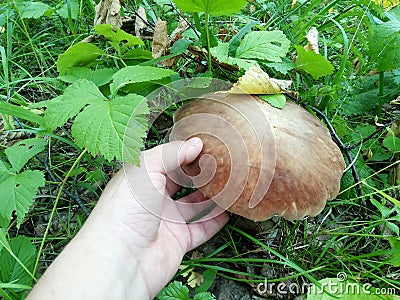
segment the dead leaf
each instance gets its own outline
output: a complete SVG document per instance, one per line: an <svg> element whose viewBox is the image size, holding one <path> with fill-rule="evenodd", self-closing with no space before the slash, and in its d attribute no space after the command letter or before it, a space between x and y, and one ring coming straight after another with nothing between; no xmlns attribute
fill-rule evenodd
<svg viewBox="0 0 400 300"><path fill-rule="evenodd" d="M181 276L185 277L185 278L189 276L192 271L193 273L194 269L195 268L189 268L189 269L182 273ZM187 266L185 265L181 265L177 268L180 270L183 270L187 268Z"/></svg>
<svg viewBox="0 0 400 300"><path fill-rule="evenodd" d="M296 0L292 0L291 8L293 9L296 5L298 1Z"/></svg>
<svg viewBox="0 0 400 300"><path fill-rule="evenodd" d="M317 31L316 27L311 27L306 36L306 38L308 42L306 46L304 47L307 51L310 50L318 54L319 54L318 39L318 29Z"/></svg>
<svg viewBox="0 0 400 300"><path fill-rule="evenodd" d="M194 288L201 285L204 281L204 279L203 275L193 271L189 277L187 281L187 283L190 287Z"/></svg>
<svg viewBox="0 0 400 300"><path fill-rule="evenodd" d="M276 94L288 92L289 88L293 81L285 80L281 80L272 78L257 65L253 65L246 72L233 86L228 92L234 94Z"/></svg>
<svg viewBox="0 0 400 300"><path fill-rule="evenodd" d="M94 25L105 24L111 24L119 28L121 27L122 23L122 19L120 14L121 8L121 4L125 3L118 0L101 0L95 7L95 12Z"/></svg>
<svg viewBox="0 0 400 300"><path fill-rule="evenodd" d="M138 37L142 36L144 31L147 27L147 18L145 9L141 6L140 5L136 13L135 26L135 35Z"/></svg>
<svg viewBox="0 0 400 300"><path fill-rule="evenodd" d="M169 45L169 42L167 30L167 22L160 19L159 18L155 27L154 34L154 36L152 46L152 55L154 59L161 57L166 49Z"/></svg>
<svg viewBox="0 0 400 300"><path fill-rule="evenodd" d="M179 23L178 21L178 25L171 34L170 37L170 41L173 42L180 38L180 35L189 28L189 26L187 22L184 18L181 17Z"/></svg>

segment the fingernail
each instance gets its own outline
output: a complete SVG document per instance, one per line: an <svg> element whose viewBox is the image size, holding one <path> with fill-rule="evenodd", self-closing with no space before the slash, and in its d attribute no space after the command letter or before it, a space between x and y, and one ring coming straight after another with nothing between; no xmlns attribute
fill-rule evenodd
<svg viewBox="0 0 400 300"><path fill-rule="evenodd" d="M194 137L188 140L188 141L192 146L196 146L200 144L201 143L202 143L201 139L197 137Z"/></svg>

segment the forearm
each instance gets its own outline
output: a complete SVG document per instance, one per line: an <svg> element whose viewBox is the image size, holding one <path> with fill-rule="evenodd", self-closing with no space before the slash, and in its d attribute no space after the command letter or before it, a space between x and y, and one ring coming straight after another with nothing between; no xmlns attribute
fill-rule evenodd
<svg viewBox="0 0 400 300"><path fill-rule="evenodd" d="M89 220L77 235L67 246L52 264L42 277L29 295L28 300L65 299L149 299L150 297L141 272L138 272L138 263L137 259L126 245L121 242L121 237L111 236L112 229L104 227Z"/></svg>

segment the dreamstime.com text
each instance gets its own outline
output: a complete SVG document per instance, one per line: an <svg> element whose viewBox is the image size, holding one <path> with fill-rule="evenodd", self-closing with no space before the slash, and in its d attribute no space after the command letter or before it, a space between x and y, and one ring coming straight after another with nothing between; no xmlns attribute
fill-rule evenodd
<svg viewBox="0 0 400 300"><path fill-rule="evenodd" d="M337 280L327 280L321 283L320 287L317 288L313 283L302 283L304 284L281 282L269 282L266 278L263 283L259 283L257 287L257 292L261 295L286 295L291 294L296 295L309 293L314 295L323 294L324 292L335 295L396 295L396 288L392 287L384 288L375 287L369 283L362 283L351 282L347 280L347 276L344 272L337 273Z"/></svg>

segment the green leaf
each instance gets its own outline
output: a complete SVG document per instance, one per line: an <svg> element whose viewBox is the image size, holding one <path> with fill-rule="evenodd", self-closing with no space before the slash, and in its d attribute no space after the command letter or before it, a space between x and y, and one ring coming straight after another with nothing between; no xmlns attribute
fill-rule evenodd
<svg viewBox="0 0 400 300"><path fill-rule="evenodd" d="M221 62L232 65L236 65L240 68L245 70L249 69L252 65L256 64L258 62L256 60L244 59L228 56L229 50L229 43L219 43L218 47L211 48L211 54L215 57Z"/></svg>
<svg viewBox="0 0 400 300"><path fill-rule="evenodd" d="M195 300L215 300L215 298L208 292L203 292L196 294L194 298L192 299Z"/></svg>
<svg viewBox="0 0 400 300"><path fill-rule="evenodd" d="M240 45L242 38L251 31L254 26L258 23L253 21L246 24L229 42L229 48L228 55L231 56L235 56L237 49Z"/></svg>
<svg viewBox="0 0 400 300"><path fill-rule="evenodd" d="M122 59L127 60L151 60L153 59L151 51L141 48L136 48L126 51L122 57Z"/></svg>
<svg viewBox="0 0 400 300"><path fill-rule="evenodd" d="M44 175L41 171L35 170L28 170L18 174L14 174L8 171L0 171L0 188L2 195L1 208L0 213L4 218L11 219L12 212L15 211L17 215L17 225L20 226L25 215L28 211L36 194L38 188L45 185Z"/></svg>
<svg viewBox="0 0 400 300"><path fill-rule="evenodd" d="M24 286L31 285L32 277L28 272L32 273L35 264L36 248L27 237L23 236L18 236L12 239L8 246L3 248L0 252L0 267L1 281L7 283L11 283L20 285Z"/></svg>
<svg viewBox="0 0 400 300"><path fill-rule="evenodd" d="M229 15L240 11L246 4L246 0L232 0L228 1L224 0L174 0L174 2L177 6L180 9L187 12L204 12L214 16Z"/></svg>
<svg viewBox="0 0 400 300"><path fill-rule="evenodd" d="M286 56L290 46L290 42L282 31L275 30L273 31L263 31L251 32L246 35L240 45L237 49L236 53L236 57L239 58L266 60L272 62L282 62L282 58Z"/></svg>
<svg viewBox="0 0 400 300"><path fill-rule="evenodd" d="M282 109L285 105L286 103L286 99L285 95L281 94L275 94L271 95L259 95L259 97L268 103L272 106L276 108Z"/></svg>
<svg viewBox="0 0 400 300"><path fill-rule="evenodd" d="M114 30L111 24L100 24L95 26L95 32L102 35L109 40L112 46L120 53L124 53L127 49L129 47L137 45L144 45L143 41L139 38L128 33L127 33L119 28L117 28ZM120 45L123 43L121 47Z"/></svg>
<svg viewBox="0 0 400 300"><path fill-rule="evenodd" d="M217 273L217 271L212 269L206 269L208 270L204 271L203 276L204 281L202 282L200 286L198 286L195 290L196 294L203 293L205 292L211 287L215 280Z"/></svg>
<svg viewBox="0 0 400 300"><path fill-rule="evenodd" d="M79 146L85 147L94 155L101 153L107 160L111 160L115 159L128 162L135 164L139 163L140 152L143 147L143 139L146 135L147 129L147 121L146 114L150 113L144 97L134 94L130 94L124 97L117 97L111 101L98 101L87 106L76 118L72 128L72 134Z"/></svg>
<svg viewBox="0 0 400 300"><path fill-rule="evenodd" d="M288 74L288 70L289 71L295 68L295 65L293 61L286 61L285 59L280 63L266 63L265 66L272 68L281 73L284 75Z"/></svg>
<svg viewBox="0 0 400 300"><path fill-rule="evenodd" d="M17 117L40 125L45 128L45 122L44 118L38 115L23 107L0 101L0 113Z"/></svg>
<svg viewBox="0 0 400 300"><path fill-rule="evenodd" d="M387 136L389 137L385 137L382 143L383 146L389 149L394 152L400 152L400 138L399 138L395 136Z"/></svg>
<svg viewBox="0 0 400 300"><path fill-rule="evenodd" d="M295 47L297 51L296 68L303 70L310 74L314 79L318 79L318 78L323 76L332 74L334 70L332 64L321 55L316 53L312 51L307 51L302 47L297 45Z"/></svg>
<svg viewBox="0 0 400 300"><path fill-rule="evenodd" d="M388 237L389 242L392 249L396 251L397 252L393 253L389 261L394 267L400 267L400 239L393 237Z"/></svg>
<svg viewBox="0 0 400 300"><path fill-rule="evenodd" d="M378 71L387 71L395 69L400 67L400 19L398 19L396 15L388 13L393 19L387 22L382 23L373 25L370 31L368 37L368 45L369 49L368 54L370 56L371 60L376 62Z"/></svg>
<svg viewBox="0 0 400 300"><path fill-rule="evenodd" d="M18 7L21 15L21 18L30 18L37 19L43 16L50 8L49 6L41 2L32 2L25 1L21 2L17 2Z"/></svg>
<svg viewBox="0 0 400 300"><path fill-rule="evenodd" d="M180 53L179 54L183 53L188 49L189 45L193 43L191 40L185 38L181 38L173 44L170 50L171 53L176 54Z"/></svg>
<svg viewBox="0 0 400 300"><path fill-rule="evenodd" d="M364 114L374 110L378 105L379 88L377 86L377 82L379 79L379 75L375 75L373 76L357 77L353 82L348 80L347 83L347 88L339 90L339 96L337 100L338 109L338 113L347 116ZM390 76L390 72L386 72L384 82L385 101L388 102L398 96L398 86L393 81L393 77Z"/></svg>
<svg viewBox="0 0 400 300"><path fill-rule="evenodd" d="M89 43L84 42L80 42L67 49L64 53L60 55L57 61L57 69L60 75L64 75L67 71L73 67L78 66L85 66L93 62L101 55L107 54L105 52L96 46Z"/></svg>
<svg viewBox="0 0 400 300"><path fill-rule="evenodd" d="M163 288L157 296L157 299L162 300L190 300L189 293L189 289L185 286L183 286L181 282L175 281L171 283L167 286L168 287Z"/></svg>
<svg viewBox="0 0 400 300"><path fill-rule="evenodd" d="M106 99L94 83L85 79L81 79L66 88L64 94L42 104L47 107L45 114L48 129L54 129L64 124L69 119L75 116L80 112L82 108L89 104L104 100Z"/></svg>
<svg viewBox="0 0 400 300"><path fill-rule="evenodd" d="M68 74L59 77L57 78L63 81L69 83L73 83L80 79L86 79L93 82L98 87L109 83L112 79L113 74L118 70L111 68L107 68L99 69L94 71L88 68L82 67L73 67Z"/></svg>
<svg viewBox="0 0 400 300"><path fill-rule="evenodd" d="M0 254L1 252L4 247L9 248L10 248L9 242L8 241L6 237L6 233L4 228L0 228Z"/></svg>
<svg viewBox="0 0 400 300"><path fill-rule="evenodd" d="M118 90L126 85L136 83L148 81L161 79L169 76L176 73L171 70L148 66L129 66L120 70L114 74L113 79L113 83L111 83L110 88L111 94L114 95L118 92Z"/></svg>
<svg viewBox="0 0 400 300"><path fill-rule="evenodd" d="M68 19L68 1L70 2L71 10L71 18L73 19L77 19L79 14L79 1L77 0L63 0L64 4L56 11L62 18Z"/></svg>
<svg viewBox="0 0 400 300"><path fill-rule="evenodd" d="M12 146L6 149L5 152L12 167L10 170L12 172L18 173L32 157L44 150L47 144L45 140L41 138L33 138L31 139L23 140L18 142Z"/></svg>

